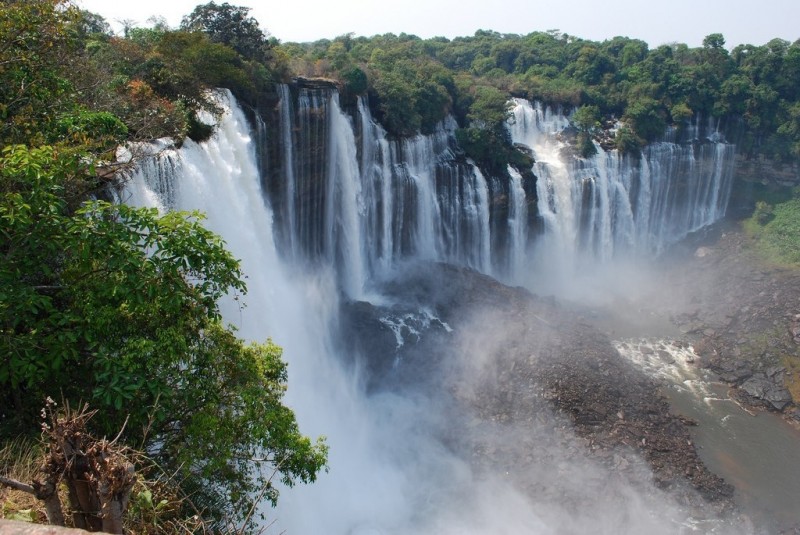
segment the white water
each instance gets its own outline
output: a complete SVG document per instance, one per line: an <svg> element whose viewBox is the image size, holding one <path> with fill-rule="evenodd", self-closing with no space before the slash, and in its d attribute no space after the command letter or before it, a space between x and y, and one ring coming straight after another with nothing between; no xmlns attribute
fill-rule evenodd
<svg viewBox="0 0 800 535"><path fill-rule="evenodd" d="M508 220L510 238L509 243L509 273L514 276L520 277L525 270L525 265L528 235L527 229L528 211L525 192L522 185L522 177L516 169L509 167L508 171L511 178L509 219Z"/></svg>
<svg viewBox="0 0 800 535"><path fill-rule="evenodd" d="M700 360L691 346L677 345L667 340L657 339L626 339L613 342L621 354L650 375L660 381L675 413L690 417L699 423L691 431L700 457L708 468L735 486L737 502L765 533L790 533L786 526L796 526L800 520L796 499L800 492L800 451L797 447L800 432L788 425L778 414L747 409L731 398L728 385L718 382L714 374L697 365Z"/></svg>
<svg viewBox="0 0 800 535"><path fill-rule="evenodd" d="M389 140L384 129L373 120L363 99L357 102L357 131L352 120L340 107L337 92L324 89L300 89L296 107L292 105L290 91L282 85L280 107L281 155L293 161L283 165L283 196L272 199L272 203L283 215L280 233L288 247L298 243L309 261L330 266L339 276L341 285L350 297L362 295L371 278L386 275L397 263L411 258L452 262L492 273L489 185L487 180L472 163L457 163L451 149L455 124L451 119L440 125L434 133L400 140ZM294 199L285 197L290 193L304 192Z"/></svg>
<svg viewBox="0 0 800 535"><path fill-rule="evenodd" d="M399 150L381 137L377 138L370 166L358 165L348 144L354 142L352 125L332 101L328 112L341 115L327 123L338 139L326 146L340 158L326 173L325 227L302 221L311 206L302 206L291 219L302 229L324 229L320 252L330 261L313 270L296 269L303 259L282 252L273 240L273 215L262 194L253 145L242 113L232 104L211 141L198 145L188 141L180 151L167 151L143 167L127 187L131 202L171 209L200 209L208 214L207 225L224 239L247 273L249 292L245 299L224 302L224 316L248 339L271 337L285 349L290 385L286 401L296 410L302 431L312 436L326 435L331 449L329 474L322 474L316 484L283 490L278 510L265 512L278 523L270 531L300 534L429 534L682 533L682 516L668 498L657 493L642 497L622 482L609 483L609 474L587 461L585 465L573 458L522 474L476 473L468 460L457 456L436 438L443 431L476 436L505 448L518 442L521 448L542 447L535 430L494 428L487 438L474 429L452 430L439 409L439 399L387 393L366 397L358 369L346 368L335 351L331 328L338 311L338 290L359 293L370 253L362 253L356 241L340 233L352 232L378 251L374 265L386 264L387 253L399 254L403 249L399 242L416 233L430 233L413 244L416 255L444 258L451 254L486 270L489 266L488 187L481 176L473 173L456 200L461 213L467 214L468 223L452 227L438 210L433 183L435 170L423 157L438 158L435 137L410 140ZM410 234L386 232L388 190L375 180L389 169L405 178L418 202ZM512 262L524 269L525 205L520 176L515 178L509 225L514 239ZM523 493L514 482L520 480L565 493L565 503L540 502ZM463 359L479 362L485 351L465 343ZM452 230L450 248L429 227L443 226ZM309 111L322 106L316 96L309 95L302 101ZM481 326L502 341L502 326ZM338 260L356 273L334 273ZM345 208L360 217L348 217L335 211ZM292 173L308 177L297 165ZM345 250L353 257L333 258ZM466 240L474 246L458 249ZM412 159L398 160L401 153Z"/></svg>
<svg viewBox="0 0 800 535"><path fill-rule="evenodd" d="M657 253L695 231L724 217L731 188L734 146L719 141L719 133L711 134L714 139L694 144L681 144L665 141L647 145L639 159L597 147L598 153L587 160L567 155L568 148L558 137L570 123L565 115L517 98L509 128L513 140L532 149L536 161L533 171L537 178L538 211L543 225L543 235L537 240L527 263L548 286L562 287L581 277L585 270L606 264L613 260L624 260Z"/></svg>

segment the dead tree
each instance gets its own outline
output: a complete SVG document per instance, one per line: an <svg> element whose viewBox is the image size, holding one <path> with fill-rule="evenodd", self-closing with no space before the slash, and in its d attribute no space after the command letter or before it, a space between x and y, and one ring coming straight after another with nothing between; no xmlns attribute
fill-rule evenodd
<svg viewBox="0 0 800 535"><path fill-rule="evenodd" d="M75 527L87 530L119 534L123 533L123 519L136 478L134 465L128 460L126 448L117 444L117 439L110 441L93 437L87 432L87 423L97 411L89 411L86 405L76 412L67 407L60 413L55 413L53 400L48 400L48 406L42 411L45 421L42 425L45 451L38 477L30 484L0 476L0 484L31 494L43 501L49 524L65 526L65 518L58 490L61 483L66 487L72 521Z"/></svg>

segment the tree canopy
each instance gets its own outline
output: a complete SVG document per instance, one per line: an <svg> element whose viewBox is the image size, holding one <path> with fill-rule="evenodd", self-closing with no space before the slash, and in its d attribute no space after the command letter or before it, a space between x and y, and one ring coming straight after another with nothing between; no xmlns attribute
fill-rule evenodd
<svg viewBox="0 0 800 535"><path fill-rule="evenodd" d="M188 15L183 18L180 29L191 32L195 31L204 33L210 37L212 41L229 46L245 58L263 61L267 59L270 46L267 35L261 29L258 21L249 15L250 8L233 6L225 2L219 5L212 1L203 5L199 5Z"/></svg>
<svg viewBox="0 0 800 535"><path fill-rule="evenodd" d="M266 487L269 474L254 459L276 468L284 483L313 481L325 464L326 447L301 435L291 411L281 403L288 374L279 348L270 342L247 345L222 320L216 301L225 293L246 291L240 267L218 238L203 228L201 214L163 214L109 202L108 188L120 179L112 162L118 144L170 136L179 144L187 135L202 140L212 129L198 122L196 111L217 111L207 90L223 86L254 107L275 104L275 84L299 75L327 77L339 82L347 95L366 98L375 117L396 137L432 132L450 114L458 122L457 138L464 153L494 177L504 175L509 164L530 170L530 157L512 146L506 125L510 97L537 99L571 114L581 155L590 156L605 125L617 125L614 142L620 151L636 153L643 144L659 138L669 125L681 129L698 117L712 118L744 154L797 162L800 150L800 43L775 39L763 45L740 44L728 50L722 34L710 34L699 48L674 43L650 49L645 42L621 36L598 43L554 31L515 35L481 30L467 37L421 39L412 35L340 36L332 40L281 44L270 38L246 8L212 2L200 5L174 30L162 22L141 29L127 24L124 36L113 35L103 18L76 8L69 0L6 0L0 4L0 334L0 436L9 438L28 427L45 396L88 401L100 412L93 422L105 433L116 433L127 419L122 439L147 449L167 466L182 470L187 485L220 515L243 515L249 494ZM266 496L277 498L272 486Z"/></svg>
<svg viewBox="0 0 800 535"><path fill-rule="evenodd" d="M492 87L507 97L521 96L570 111L587 106L596 111L601 124L622 120L626 134L618 137L620 150L636 151L643 144L661 137L669 124L681 128L697 117L717 119L725 134L740 146L744 155L763 155L782 160L796 160L800 155L800 138L795 135L793 110L798 101L797 79L800 74L800 41L790 43L776 38L763 46L739 45L728 52L722 34L709 34L699 48L679 44L664 45L651 49L642 41L621 36L598 43L554 31L518 35L479 30L475 35L450 40L443 38L421 39L407 34L366 37L343 36L311 43L281 45L294 69L302 74L345 79L341 66L361 69L369 78L366 91L377 114L391 133L404 134L404 128L415 128L424 123L418 110L420 80L452 80L457 83L440 83L442 98L435 99L424 115L434 121L444 113L453 113L463 128L476 128L468 116L479 114L483 99L474 100L477 87ZM473 150L489 150L487 144L471 144Z"/></svg>

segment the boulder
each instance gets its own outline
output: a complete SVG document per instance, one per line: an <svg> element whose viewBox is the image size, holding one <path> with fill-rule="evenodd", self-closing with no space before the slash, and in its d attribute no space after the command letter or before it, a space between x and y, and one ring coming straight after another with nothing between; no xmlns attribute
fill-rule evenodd
<svg viewBox="0 0 800 535"><path fill-rule="evenodd" d="M783 379L782 374L774 373L772 378L763 373L757 373L741 385L743 391L752 397L766 402L767 406L776 410L781 411L793 401L790 392L783 385Z"/></svg>

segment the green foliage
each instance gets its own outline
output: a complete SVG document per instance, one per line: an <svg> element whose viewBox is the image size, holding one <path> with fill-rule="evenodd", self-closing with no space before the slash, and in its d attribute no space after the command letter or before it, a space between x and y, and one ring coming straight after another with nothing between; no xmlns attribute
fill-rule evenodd
<svg viewBox="0 0 800 535"><path fill-rule="evenodd" d="M495 176L506 176L508 164L529 170L533 162L526 160L527 156L512 146L510 137L506 128L506 123L510 118L511 105L507 95L494 87L482 85L460 86L462 92L457 106L465 108L468 127L456 130L456 139L467 156L475 161L482 169Z"/></svg>
<svg viewBox="0 0 800 535"><path fill-rule="evenodd" d="M378 116L389 132L396 135L412 135L419 132L429 133L433 131L436 125L444 119L451 108L453 82L451 74L437 63L424 58L414 57L414 47L408 43L388 51L378 48L372 51L368 64L372 77L373 95L376 99Z"/></svg>
<svg viewBox="0 0 800 535"><path fill-rule="evenodd" d="M584 105L575 110L571 118L572 123L577 127L579 131L576 140L576 148L581 157L588 158L597 154L597 149L593 141L593 136L600 128L600 112L598 107L593 105Z"/></svg>
<svg viewBox="0 0 800 535"><path fill-rule="evenodd" d="M489 86L477 86L472 93L472 99L467 116L471 126L488 129L502 128L510 116L510 112L508 95L493 87Z"/></svg>
<svg viewBox="0 0 800 535"><path fill-rule="evenodd" d="M583 105L576 109L571 118L572 123L581 131L592 133L600 127L600 112L598 107L593 105Z"/></svg>
<svg viewBox="0 0 800 535"><path fill-rule="evenodd" d="M648 142L653 141L663 134L665 129L666 125L663 115L663 110L657 101L651 98L643 97L629 103L625 111L623 118L629 121L631 128L636 132L637 136Z"/></svg>
<svg viewBox="0 0 800 535"><path fill-rule="evenodd" d="M171 133L181 139L188 129L196 138L209 135L210 129L194 120L197 109L214 109L207 89L220 85L255 98L272 82L272 72L201 32L171 31L162 25L147 29L128 28L125 40L106 35L102 20L57 0L0 3L0 115L0 341L0 438L28 431L45 396L88 402L99 411L93 422L109 437L124 429L121 440L154 454L161 466L178 474L195 501L202 501L216 518L243 518L251 498L269 484L272 469L285 485L313 481L326 462L325 443L313 443L299 432L293 413L282 404L287 376L280 349L270 342L247 345L223 324L217 303L224 296L246 291L239 264L225 249L221 239L204 228L199 213L159 213L98 200L108 197L107 184L115 178L108 168L95 169L97 158L111 159L113 148L129 139L149 139ZM266 496L274 502L278 492L270 486Z"/></svg>
<svg viewBox="0 0 800 535"><path fill-rule="evenodd" d="M517 35L478 30L472 37L421 39L414 36L385 34L369 38L347 35L311 43L282 46L294 68L307 75L338 79L362 92L364 78L353 79L352 73L365 72L373 115L395 136L428 131L450 111L462 128L466 152L476 160L500 147L510 148L500 135L472 132L484 120L494 126L497 118L484 115L504 113L496 97L526 96L552 106L591 110L577 136L577 151L587 156L594 152L595 123L608 118L622 119L627 127L618 135L617 146L630 153L637 153L642 145L660 138L669 124L682 126L696 116L721 118L729 139L736 139L745 152L786 160L800 155L800 130L794 127L794 107L800 95L796 81L800 75L800 45L776 39L764 46L741 45L728 54L722 34L707 35L703 47L691 48L682 44L663 45L650 50L645 42L620 36L604 42L588 41L555 31Z"/></svg>
<svg viewBox="0 0 800 535"><path fill-rule="evenodd" d="M800 196L796 190L794 197L788 200L771 205L763 201L757 202L755 211L751 218L745 222L745 227L757 240L758 248L768 260L780 264L796 265L800 263Z"/></svg>
<svg viewBox="0 0 800 535"><path fill-rule="evenodd" d="M629 126L622 126L617 131L615 137L615 148L622 153L627 154L638 155L644 143Z"/></svg>
<svg viewBox="0 0 800 535"><path fill-rule="evenodd" d="M140 75L157 93L171 100L181 100L193 108L214 109L207 90L216 87L227 87L239 92L252 92L254 88L252 81L243 68L243 63L234 50L225 45L213 42L200 33L168 32L161 36L152 54L139 68Z"/></svg>
<svg viewBox="0 0 800 535"><path fill-rule="evenodd" d="M270 44L268 37L261 29L257 20L249 16L250 8L233 6L225 2L219 5L212 1L206 4L198 5L190 14L183 18L181 29L191 32L199 31L209 36L212 41L226 45L245 58L263 62L268 59Z"/></svg>
<svg viewBox="0 0 800 535"><path fill-rule="evenodd" d="M95 112L79 108L68 114L63 115L57 119L54 128L54 136L51 142L68 142L73 145L91 147L100 151L114 149L127 138L128 128L119 118L109 112Z"/></svg>
<svg viewBox="0 0 800 535"><path fill-rule="evenodd" d="M342 72L342 77L345 82L347 89L354 94L362 94L366 93L369 87L369 82L366 74L360 67L352 67Z"/></svg>
<svg viewBox="0 0 800 535"><path fill-rule="evenodd" d="M205 124L198 119L196 115L191 115L189 119L187 137L198 143L208 140L212 136L214 129L213 125Z"/></svg>
<svg viewBox="0 0 800 535"><path fill-rule="evenodd" d="M204 487L209 494L223 494L227 514L244 511L249 495L266 485L268 477L253 460L257 457L276 469L284 484L313 481L325 464L326 448L300 435L292 412L281 403L287 377L279 348L270 342L247 346L222 324L217 302L225 294L246 290L237 261L225 250L220 238L202 227L200 214L165 213L92 200L73 213L64 197L70 181L93 170L77 156L64 155L49 147L34 149L12 145L4 150L2 165L0 297L0 335L6 350L0 358L0 386L4 406L15 406L14 413L4 415L0 428L5 437L34 419L36 404L21 404L21 399L42 399L46 396L88 401L101 412L96 422L109 435L116 433L127 419L125 438L132 443L142 443L168 466L180 467L186 478L215 483ZM274 501L278 494L273 490L268 496Z"/></svg>
<svg viewBox="0 0 800 535"><path fill-rule="evenodd" d="M71 97L73 88L60 71L62 64L67 63L66 56L74 50L74 38L67 30L68 24L75 20L77 13L74 9L68 9L65 0L29 0L25 1L9 1L0 3L0 94L0 146L11 143L21 142L41 136L51 128L52 123L62 110L65 102Z"/></svg>

